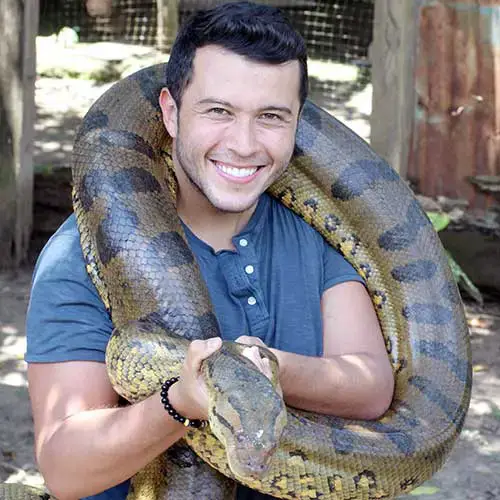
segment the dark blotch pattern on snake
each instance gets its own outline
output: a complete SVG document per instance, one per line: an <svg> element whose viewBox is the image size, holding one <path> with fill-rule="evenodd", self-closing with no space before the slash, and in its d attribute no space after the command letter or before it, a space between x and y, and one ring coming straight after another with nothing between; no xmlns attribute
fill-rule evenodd
<svg viewBox="0 0 500 500"><path fill-rule="evenodd" d="M470 395L470 353L466 324L458 292L437 236L409 189L386 163L374 154L365 143L337 121L308 102L305 107L297 137L296 151L300 151L285 174L270 188L270 193L301 216L342 252L366 279L394 362L396 377L396 393L391 410L378 422L351 421L289 409L287 424L267 475L259 479L238 477L239 481L261 491L283 498L390 498L421 483L439 468L459 433ZM154 242L158 235L177 234L164 244L174 256L182 246L183 233L176 220L174 194L165 180L165 170L172 171L159 151L169 151L170 142L162 126L155 98L161 89L165 66L145 70L121 82L96 103L92 112L101 111L109 118L105 137L115 137L113 130L131 132L124 137L141 137L135 150L126 139L121 147L100 142L101 156L118 158L109 166L91 158L90 152L96 147L94 139L82 137L75 147L75 191L77 199L82 197L79 180L90 172L102 169L135 177L139 168L145 171L136 177L145 179L152 175L163 188L159 192L154 182L122 181L127 186L139 185L135 197L116 188L112 195L137 212L139 222L134 234L148 242ZM179 316L210 317L211 307L194 262L170 257L156 250L160 263L146 265L167 267L182 282L183 299L175 301L161 285L152 293L153 305L146 301L146 314L158 314L181 330ZM144 274L128 256L134 250L122 245L120 262L107 267L99 263L97 243L88 247L104 277L101 286L107 290L117 326L140 316L124 312L117 281L125 281L135 291L134 300L144 301L144 295L150 293L150 283L135 286L131 276ZM186 441L201 457L224 474L235 477L227 465L224 451L209 430L192 432ZM83 240L97 237L97 228L104 217L80 210L79 222ZM242 405L241 398L227 398L228 407ZM134 364L133 357L124 350L122 363ZM127 95L131 108L124 111L121 96ZM190 328L184 328L180 335L192 339ZM151 186L149 197L146 188L141 195L143 185ZM217 329L209 328L208 337ZM159 388L151 384L151 392ZM208 370L213 377L217 370Z"/></svg>
<svg viewBox="0 0 500 500"><path fill-rule="evenodd" d="M237 476L239 482L279 498L348 500L392 498L421 484L440 468L461 430L470 399L471 383L471 362L468 332L461 300L438 236L406 184L361 138L311 103L306 102L297 133L296 154L284 175L268 191L312 226L334 247L339 248L363 277L372 298L394 368L396 387L391 409L377 422L353 421L288 408L285 426L267 472L261 478ZM109 310L117 330L108 345L107 360L109 375L118 392L133 401L158 391L164 377L180 369L187 341L219 334L205 285L188 248L175 209L175 185L169 153L171 142L162 124L157 98L164 82L166 65L158 65L141 71L117 83L96 102L84 120L74 147L74 205L89 273ZM223 398L218 403L212 402L211 428L190 431L186 439L135 476L131 495L143 498L167 498L232 498L235 473L229 467L225 449L211 431L218 428L233 429L232 412L263 411L267 402L262 398L224 396L234 377L224 363L239 366L238 354L225 344L224 353L204 367L211 396ZM266 432L280 434L280 412L271 413ZM197 454L203 461L179 458L176 449ZM204 471L195 473L199 480L181 475L199 467Z"/></svg>

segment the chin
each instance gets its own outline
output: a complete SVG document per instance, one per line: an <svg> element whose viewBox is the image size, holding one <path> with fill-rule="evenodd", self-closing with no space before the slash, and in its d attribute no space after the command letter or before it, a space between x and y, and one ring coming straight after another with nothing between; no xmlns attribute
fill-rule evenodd
<svg viewBox="0 0 500 500"><path fill-rule="evenodd" d="M240 199L235 200L223 199L209 200L216 209L222 212L231 213L242 213L250 209L255 206L258 201L259 197L251 199L247 201L243 201Z"/></svg>

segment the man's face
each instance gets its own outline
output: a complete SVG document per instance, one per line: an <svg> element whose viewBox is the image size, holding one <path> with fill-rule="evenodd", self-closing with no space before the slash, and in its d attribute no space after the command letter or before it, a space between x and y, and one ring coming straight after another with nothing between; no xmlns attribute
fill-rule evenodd
<svg viewBox="0 0 500 500"><path fill-rule="evenodd" d="M201 192L216 209L228 212L242 212L254 206L259 197L286 168L293 152L300 105L299 95L300 73L298 60L278 65L255 62L217 46L207 46L197 50L193 63L193 72L191 81L184 91L179 113L168 91L164 90L160 98L164 121L168 131L174 139L174 160L182 197L182 190L195 190Z"/></svg>

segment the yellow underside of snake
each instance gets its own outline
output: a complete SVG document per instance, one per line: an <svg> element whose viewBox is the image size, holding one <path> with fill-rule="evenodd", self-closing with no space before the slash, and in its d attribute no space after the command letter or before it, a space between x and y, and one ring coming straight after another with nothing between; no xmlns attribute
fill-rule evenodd
<svg viewBox="0 0 500 500"><path fill-rule="evenodd" d="M391 409L378 421L354 421L287 408L285 427L266 473L260 478L240 476L240 470L231 470L224 446L214 434L218 415L211 415L211 428L189 431L186 443L203 460L191 459L182 446L165 454L134 478L131 496L138 498L229 498L234 492L217 490L215 484L223 475L277 498L349 500L393 498L418 486L440 468L461 430L470 399L471 383L470 347L462 303L439 239L406 183L359 137L310 102L306 102L299 125L294 156L285 173L268 191L310 224L355 267L364 279L376 309L395 374L396 387ZM133 402L157 391L167 375L178 371L184 355L183 341L218 335L208 294L175 212L175 181L171 173L170 140L164 129L157 102L166 69L164 64L143 70L117 83L98 100L85 117L74 147L74 205L88 270L118 330L109 343L107 354L108 371L117 391ZM223 370L205 370L210 392L216 392L233 375L226 366ZM202 463L209 464L195 481L174 476ZM265 398L259 396L259 402L232 398L230 404L247 406L265 412ZM266 417L271 435L280 426L281 412ZM140 318L146 318L146 327L134 328ZM232 408L240 414L246 408Z"/></svg>

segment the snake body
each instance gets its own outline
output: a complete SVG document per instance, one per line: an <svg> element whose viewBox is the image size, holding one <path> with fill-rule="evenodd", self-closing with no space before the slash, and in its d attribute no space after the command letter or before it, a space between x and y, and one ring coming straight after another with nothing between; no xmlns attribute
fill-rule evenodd
<svg viewBox="0 0 500 500"><path fill-rule="evenodd" d="M307 100L299 124L294 157L286 172L268 191L317 230L331 245L338 249L364 278L379 319L395 374L396 386L391 409L378 421L354 421L287 408L286 423L268 470L262 477L242 476L229 467L225 449L209 428L190 431L185 441L216 473L215 483L224 475L277 498L350 500L393 498L416 487L440 469L462 428L471 394L471 360L468 332L460 296L438 237L407 185L361 138ZM89 274L110 311L118 333L111 338L107 352L108 371L117 390L133 402L157 391L167 373L178 371L185 352L180 343L197 338L209 338L219 334L206 289L175 212L175 180L171 174L170 140L164 128L157 100L165 78L166 65L158 65L140 71L118 82L93 105L84 119L74 146L74 206ZM162 493L170 452L141 474L133 490L136 497L191 498L185 490L187 483L179 481L180 489ZM224 498L222 493L198 494L198 498ZM243 398L234 405L258 405ZM281 419L276 412L269 425ZM207 369L206 378L217 376Z"/></svg>

